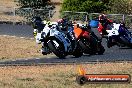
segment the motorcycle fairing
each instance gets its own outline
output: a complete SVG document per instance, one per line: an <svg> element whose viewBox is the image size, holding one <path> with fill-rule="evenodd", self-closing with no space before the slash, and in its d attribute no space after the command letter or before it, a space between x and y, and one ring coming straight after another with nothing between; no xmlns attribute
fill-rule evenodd
<svg viewBox="0 0 132 88"><path fill-rule="evenodd" d="M49 29L48 25L46 25L43 30L42 33L43 31L43 35L41 35L45 38L50 31L50 27Z"/></svg>
<svg viewBox="0 0 132 88"><path fill-rule="evenodd" d="M74 28L75 37L78 39L82 33L82 29L80 28Z"/></svg>
<svg viewBox="0 0 132 88"><path fill-rule="evenodd" d="M69 52L72 48L71 47L71 42L70 41L64 33L60 32L55 28L54 28L50 30L50 35L51 37L55 37L61 41L64 45L65 49L65 52Z"/></svg>
<svg viewBox="0 0 132 88"><path fill-rule="evenodd" d="M112 28L110 30L106 30L108 34L108 36L119 35L118 29L119 31L120 24L113 23L113 26L108 25Z"/></svg>

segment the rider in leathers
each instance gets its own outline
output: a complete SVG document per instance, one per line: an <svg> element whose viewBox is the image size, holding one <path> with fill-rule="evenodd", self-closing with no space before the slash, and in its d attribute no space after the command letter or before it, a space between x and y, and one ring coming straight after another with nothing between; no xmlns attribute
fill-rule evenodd
<svg viewBox="0 0 132 88"><path fill-rule="evenodd" d="M51 26L51 22L46 20L42 21L43 20L39 17L35 17L32 19L33 27L34 29L33 34L36 40L37 45L38 44L42 44L41 53L45 55L46 54L48 53L48 50L46 46L44 46L44 39L43 39L47 34L49 31Z"/></svg>

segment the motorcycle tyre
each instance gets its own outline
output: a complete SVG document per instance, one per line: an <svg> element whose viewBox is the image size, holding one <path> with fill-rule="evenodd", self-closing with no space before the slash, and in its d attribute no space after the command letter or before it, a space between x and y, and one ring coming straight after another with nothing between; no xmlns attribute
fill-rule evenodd
<svg viewBox="0 0 132 88"><path fill-rule="evenodd" d="M104 51L105 53L105 49L101 44L99 47L99 51L98 52L97 51L98 55L103 55Z"/></svg>
<svg viewBox="0 0 132 88"><path fill-rule="evenodd" d="M66 54L64 50L64 47L61 43L61 42L58 43L62 45L61 46L57 47L55 45L53 41L54 40L50 40L48 43L48 45L50 49L55 55L61 59L64 59L66 56ZM59 48L59 49L58 50L58 48Z"/></svg>
<svg viewBox="0 0 132 88"><path fill-rule="evenodd" d="M81 57L83 55L83 51L79 48L81 47L77 47L77 48L73 53L72 55L76 57L77 58Z"/></svg>
<svg viewBox="0 0 132 88"><path fill-rule="evenodd" d="M81 39L81 41L79 41L79 43L80 45L83 49L85 54L89 54L89 55L95 55L97 51L97 50L96 51L94 47L95 47L95 44L93 43L93 45L89 43L89 40L87 40L87 38ZM93 46L94 45L94 46Z"/></svg>

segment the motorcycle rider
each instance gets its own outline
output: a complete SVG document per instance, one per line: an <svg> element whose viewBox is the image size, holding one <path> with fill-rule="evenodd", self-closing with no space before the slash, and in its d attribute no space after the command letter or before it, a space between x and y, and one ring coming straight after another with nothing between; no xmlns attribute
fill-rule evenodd
<svg viewBox="0 0 132 88"><path fill-rule="evenodd" d="M39 17L33 17L32 22L33 27L34 29L33 34L36 40L37 45L38 44L42 44L42 46L41 50L40 50L43 55L47 54L48 52L48 50L46 46L44 46L44 37L47 35L45 34L49 32L47 31L49 31L51 26L52 26L51 22L46 20L42 21L43 20Z"/></svg>
<svg viewBox="0 0 132 88"><path fill-rule="evenodd" d="M41 36L40 35L43 30L43 28L44 28L46 24L44 23L40 17L33 17L31 21L32 23L32 25L34 29L33 34L36 39L36 41L38 44L41 43Z"/></svg>
<svg viewBox="0 0 132 88"><path fill-rule="evenodd" d="M103 36L108 34L106 30L107 30L107 27L108 25L113 23L113 21L107 18L108 17L104 14L100 14L102 15L99 15L99 21L98 30L99 32L102 36L103 38Z"/></svg>
<svg viewBox="0 0 132 88"><path fill-rule="evenodd" d="M72 21L69 21L65 18L61 18L63 19L59 19L58 22L57 20L58 24L60 30L58 30L66 34L67 36L70 40L72 44L72 47L75 48L76 46L75 47L76 43L76 38L74 32L74 27Z"/></svg>
<svg viewBox="0 0 132 88"><path fill-rule="evenodd" d="M106 30L108 29L108 25L110 25L114 22L112 20L108 19L106 15L105 14L101 14L100 16L99 14L99 20L98 18L99 21L98 30L101 36L104 37L106 37L104 36L108 34ZM107 43L107 47L110 48L114 43L115 41L116 40L111 37L107 38L109 39L109 43ZM112 42L113 42L113 43L112 44Z"/></svg>
<svg viewBox="0 0 132 88"><path fill-rule="evenodd" d="M56 22L58 22L58 27L59 25L60 31L61 31L67 34L68 36L71 40L75 40L75 38L73 32L74 28L72 22L73 21L69 21L65 18L61 18L63 19L60 19Z"/></svg>
<svg viewBox="0 0 132 88"><path fill-rule="evenodd" d="M45 42L45 35L46 37L49 32L52 26L52 23L49 21L42 21L45 22L45 28L44 26L42 33L41 34L42 40L43 38L42 44L41 53L44 55L48 54L50 52L47 46L44 45L46 45Z"/></svg>
<svg viewBox="0 0 132 88"><path fill-rule="evenodd" d="M60 29L60 31L64 31L62 32L67 31L66 27L68 22L65 18L61 18L63 19L59 19L58 22L57 20L58 26Z"/></svg>

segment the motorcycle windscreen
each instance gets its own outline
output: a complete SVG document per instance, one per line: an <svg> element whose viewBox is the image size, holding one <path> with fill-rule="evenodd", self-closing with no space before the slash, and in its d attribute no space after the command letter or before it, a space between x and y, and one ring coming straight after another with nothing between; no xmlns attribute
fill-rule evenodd
<svg viewBox="0 0 132 88"><path fill-rule="evenodd" d="M74 28L75 37L78 39L83 31L81 30L83 29L78 28Z"/></svg>

